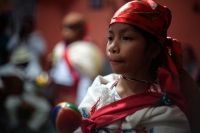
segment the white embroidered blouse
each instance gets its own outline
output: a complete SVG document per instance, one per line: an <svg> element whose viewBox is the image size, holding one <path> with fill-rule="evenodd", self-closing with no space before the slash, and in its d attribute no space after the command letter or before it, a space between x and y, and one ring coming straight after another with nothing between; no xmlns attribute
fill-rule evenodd
<svg viewBox="0 0 200 133"><path fill-rule="evenodd" d="M172 106L168 106L150 107L145 108L136 112L131 115L127 116L120 127L120 131L124 133L190 133L190 128L188 120L184 113L177 107L177 106L173 105ZM89 88L87 93L84 99L80 105L79 108L84 118L89 118L91 109L98 99L100 99L99 103L97 104L96 109L98 109L115 101L121 99L119 95L117 93L114 86L113 85L117 80L120 76L115 74L111 74L109 75L104 77L98 76L95 80L90 88ZM106 126L99 130L99 133L115 133L119 127L120 123L120 121L116 121ZM158 84L155 84L155 85L157 89L161 94L161 90ZM150 87L150 91L156 91L151 87Z"/></svg>

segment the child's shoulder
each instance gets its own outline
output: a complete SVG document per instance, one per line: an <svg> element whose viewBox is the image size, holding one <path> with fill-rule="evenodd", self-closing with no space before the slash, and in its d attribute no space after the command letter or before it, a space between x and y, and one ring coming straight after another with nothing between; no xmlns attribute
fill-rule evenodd
<svg viewBox="0 0 200 133"><path fill-rule="evenodd" d="M79 108L82 112L83 116L85 113L89 114L91 113L89 113L93 106L96 105L96 109L97 109L107 104L114 101L112 100L112 95L113 95L111 90L110 89L110 88L115 81L119 78L119 75L115 74L108 74L110 75L102 76L97 76L94 81L92 85L90 86L86 95L83 100L79 106Z"/></svg>

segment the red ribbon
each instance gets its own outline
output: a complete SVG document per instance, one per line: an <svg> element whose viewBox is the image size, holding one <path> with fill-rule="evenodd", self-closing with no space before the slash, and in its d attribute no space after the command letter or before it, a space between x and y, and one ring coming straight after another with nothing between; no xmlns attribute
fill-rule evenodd
<svg viewBox="0 0 200 133"><path fill-rule="evenodd" d="M144 93L133 95L125 98L118 101L116 101L99 109L92 115L90 119L83 118L82 121L81 129L83 133L91 133L92 130L96 129L109 124L113 122L121 119L126 117L127 116L136 112L137 111L147 107L151 107L155 106L154 103L160 99L163 95L161 93L151 92L144 92Z"/></svg>

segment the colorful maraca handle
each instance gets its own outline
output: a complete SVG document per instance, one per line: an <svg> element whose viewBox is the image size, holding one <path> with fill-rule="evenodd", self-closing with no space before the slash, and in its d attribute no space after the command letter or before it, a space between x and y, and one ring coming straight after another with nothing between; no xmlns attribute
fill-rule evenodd
<svg viewBox="0 0 200 133"><path fill-rule="evenodd" d="M77 107L73 104L65 102L63 102L54 107L53 111L52 109L51 117L53 124L56 129L58 133L73 133L81 124L82 117L80 112Z"/></svg>

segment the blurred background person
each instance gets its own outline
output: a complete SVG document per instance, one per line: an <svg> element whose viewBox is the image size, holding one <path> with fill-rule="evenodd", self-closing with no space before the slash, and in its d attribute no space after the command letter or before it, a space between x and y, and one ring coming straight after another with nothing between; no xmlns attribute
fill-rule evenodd
<svg viewBox="0 0 200 133"><path fill-rule="evenodd" d="M7 49L8 42L10 37L8 33L9 25L10 23L8 15L6 12L0 12L0 67L8 62L9 58L9 53ZM0 128L0 133L1 131L1 130L5 130L6 128L7 120L5 116L6 115L6 111L4 107L4 102L6 97L5 94L5 90L0 87L0 123L1 127ZM1 82L0 85L1 87Z"/></svg>
<svg viewBox="0 0 200 133"><path fill-rule="evenodd" d="M25 16L22 21L19 33L13 34L8 44L7 50L11 53L12 56L12 53L17 47L22 46L27 47L27 48L32 54L34 59L40 63L40 64L44 62L44 56L46 52L46 44L45 40L41 34L40 32L35 30L35 20L33 16Z"/></svg>
<svg viewBox="0 0 200 133"><path fill-rule="evenodd" d="M7 47L9 39L9 35L6 33L7 27L8 29L9 22L8 18L4 13L0 13L0 66L8 62L8 56L9 58L8 54L9 56L8 52Z"/></svg>
<svg viewBox="0 0 200 133"><path fill-rule="evenodd" d="M39 63L34 58L34 57L27 47L23 46L18 46L13 52L9 62L4 65L0 67L0 77L1 83L2 83L0 88L2 88L6 89L7 93L7 95L5 101L5 108L6 108L9 119L9 124L11 128L11 132L13 132L20 133L18 132L27 133L32 133L40 131L41 126L46 122L49 117L50 112L51 110L51 106L49 102L42 94L42 90L40 90L40 88L37 84L36 80L37 76L41 74L43 71ZM27 110L20 110L19 111L20 107L30 108ZM29 111L30 111L28 116L26 115L28 110ZM13 81L13 76L15 79L14 83ZM21 86L17 85L21 82ZM28 117L26 118L23 117Z"/></svg>
<svg viewBox="0 0 200 133"><path fill-rule="evenodd" d="M50 57L52 62L51 61L51 66L50 75L54 84L53 103L56 104L66 101L79 105L86 93L88 88L91 84L94 77L101 73L103 65L103 60L104 62L103 56L100 50L96 45L97 44L92 43L91 39L88 35L88 21L85 16L80 13L76 12L69 12L64 18L62 24L62 28L61 32L62 34L63 40L56 44L54 48Z"/></svg>
<svg viewBox="0 0 200 133"><path fill-rule="evenodd" d="M193 49L191 45L187 44L184 46L183 47L183 66L186 71L187 71L196 82L198 85L199 87L200 85L200 68L198 63Z"/></svg>
<svg viewBox="0 0 200 133"><path fill-rule="evenodd" d="M72 43L76 41L84 40L87 41L91 41L91 38L87 35L89 28L88 30L88 25L87 21L88 21L83 14L76 12L71 12L67 14L66 14L63 19L61 27L61 32L63 40L59 42L55 45L53 50L51 54L52 54L51 60L52 66L55 66L58 62L63 56L63 53L66 47L70 45Z"/></svg>

